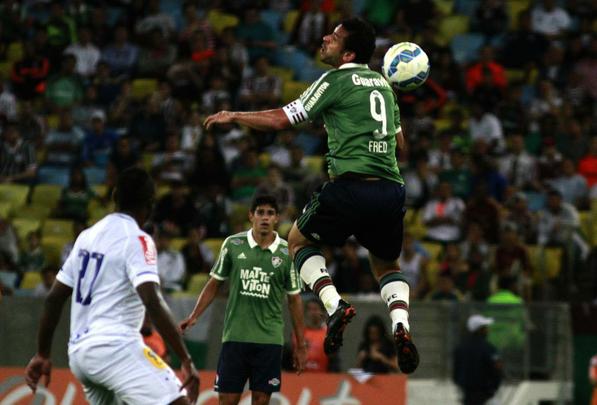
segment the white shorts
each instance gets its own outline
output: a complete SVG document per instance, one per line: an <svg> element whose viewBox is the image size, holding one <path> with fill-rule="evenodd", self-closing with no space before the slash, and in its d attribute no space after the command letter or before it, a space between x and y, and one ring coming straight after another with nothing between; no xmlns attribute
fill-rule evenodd
<svg viewBox="0 0 597 405"><path fill-rule="evenodd" d="M123 402L129 405L145 405L149 404L166 405L185 395L186 391L181 389L182 384L171 368L148 347L141 340L85 345L69 355L69 361L70 369L83 385L86 397L91 405L109 405Z"/></svg>

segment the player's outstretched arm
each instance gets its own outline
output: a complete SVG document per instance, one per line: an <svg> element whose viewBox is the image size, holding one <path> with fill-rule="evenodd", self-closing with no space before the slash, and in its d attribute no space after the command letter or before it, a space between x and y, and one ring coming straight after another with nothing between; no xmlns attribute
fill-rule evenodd
<svg viewBox="0 0 597 405"><path fill-rule="evenodd" d="M205 129L210 129L213 124L222 124L235 123L258 130L265 131L276 131L285 129L291 127L291 123L282 108L277 109L251 112L221 111L206 118L204 122Z"/></svg>
<svg viewBox="0 0 597 405"><path fill-rule="evenodd" d="M197 320L213 301L217 294L222 283L223 282L213 277L210 278L203 288L198 298L195 306L191 314L187 318L180 322L179 326L182 332L184 332L195 324Z"/></svg>
<svg viewBox="0 0 597 405"><path fill-rule="evenodd" d="M190 356L179 333L168 307L162 296L157 283L153 282L148 282L140 284L137 288L137 291L154 325L169 346L173 349L175 353L181 360L181 368L183 375L183 387L187 388L189 398L193 404L198 397L199 385L199 375L193 364Z"/></svg>
<svg viewBox="0 0 597 405"><path fill-rule="evenodd" d="M296 370L297 374L299 374L303 371L306 361L307 354L306 347L306 343L304 339L304 327L303 306L300 294L288 295L288 305L296 341L296 347L294 348L293 359L293 364Z"/></svg>
<svg viewBox="0 0 597 405"><path fill-rule="evenodd" d="M45 301L44 307L40 321L38 336L38 346L37 353L30 361L26 369L26 381L28 386L35 392L40 379L44 377L46 387L50 382L51 366L50 355L53 336L61 315L62 309L66 301L72 294L72 288L65 285L58 281L55 281Z"/></svg>

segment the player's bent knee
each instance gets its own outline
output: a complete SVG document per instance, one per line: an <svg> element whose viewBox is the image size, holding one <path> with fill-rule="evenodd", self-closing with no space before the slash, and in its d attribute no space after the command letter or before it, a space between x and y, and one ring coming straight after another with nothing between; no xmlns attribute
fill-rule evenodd
<svg viewBox="0 0 597 405"><path fill-rule="evenodd" d="M306 246L312 245L314 244L305 237L298 228L295 221L289 233L288 238L289 249L291 254L291 257L294 258L294 255L301 249Z"/></svg>
<svg viewBox="0 0 597 405"><path fill-rule="evenodd" d="M252 394L252 405L268 405L272 394L258 391L253 391Z"/></svg>

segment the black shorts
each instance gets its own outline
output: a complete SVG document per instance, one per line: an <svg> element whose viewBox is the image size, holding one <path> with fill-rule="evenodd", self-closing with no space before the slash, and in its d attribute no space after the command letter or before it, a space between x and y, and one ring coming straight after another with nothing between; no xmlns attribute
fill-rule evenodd
<svg viewBox="0 0 597 405"><path fill-rule="evenodd" d="M280 391L281 379L282 346L274 344L264 344L237 342L224 342L220 353L214 387L215 391L225 393L242 393L248 378L250 391L258 391L268 393Z"/></svg>
<svg viewBox="0 0 597 405"><path fill-rule="evenodd" d="M405 212L405 189L403 184L383 179L378 180L346 179L341 178L331 182L325 183L319 190L314 193L297 221L298 228L304 236L313 242L335 246L341 246L352 235L375 256L381 259L390 261L398 258L401 251L403 235L403 220Z"/></svg>

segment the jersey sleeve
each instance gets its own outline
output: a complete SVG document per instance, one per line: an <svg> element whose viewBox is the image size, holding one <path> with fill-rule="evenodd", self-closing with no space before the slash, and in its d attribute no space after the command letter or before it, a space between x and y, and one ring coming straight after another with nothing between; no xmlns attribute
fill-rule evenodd
<svg viewBox="0 0 597 405"><path fill-rule="evenodd" d="M295 100L282 108L292 125L296 125L307 120L313 120L317 118L331 105L335 102L337 91L332 85L327 71Z"/></svg>
<svg viewBox="0 0 597 405"><path fill-rule="evenodd" d="M159 280L157 264L157 253L153 239L148 234L139 234L129 238L125 251L125 255L126 271L129 279L135 288L141 284L147 282L154 282L159 284Z"/></svg>
<svg viewBox="0 0 597 405"><path fill-rule="evenodd" d="M76 242L70 253L56 276L56 279L63 284L69 287L74 288L76 280L77 262L78 254L78 250Z"/></svg>
<svg viewBox="0 0 597 405"><path fill-rule="evenodd" d="M225 280L229 277L232 265L231 259L228 253L228 239L224 241L222 246L217 260L212 268L210 272L210 276L216 279L221 281Z"/></svg>
<svg viewBox="0 0 597 405"><path fill-rule="evenodd" d="M401 125L400 111L399 110L398 104L396 101L394 104L394 122L396 130L396 133L398 133L402 130Z"/></svg>
<svg viewBox="0 0 597 405"><path fill-rule="evenodd" d="M285 279L285 285L284 287L287 294L292 295L300 293L301 289L300 278L297 272L293 263L290 264L287 275Z"/></svg>

